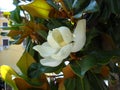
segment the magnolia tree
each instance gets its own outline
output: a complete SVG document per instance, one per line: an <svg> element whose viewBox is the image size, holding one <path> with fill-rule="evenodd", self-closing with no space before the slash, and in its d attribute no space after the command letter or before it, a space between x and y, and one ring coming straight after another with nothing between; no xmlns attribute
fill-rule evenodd
<svg viewBox="0 0 120 90"><path fill-rule="evenodd" d="M11 86L15 90L119 90L119 87L115 87L119 85L120 61L120 34L119 36L120 30L120 0L35 0L26 3L26 0L14 0L13 4L16 6L16 9L10 13L10 27L6 28L12 30L8 34L8 36L14 39L14 44L20 44L24 41L26 41L25 50L23 54L19 60L16 64L22 73L18 73L15 71L10 67L6 65L2 65L0 68L0 72L3 80ZM24 4L20 2L25 2Z"/></svg>

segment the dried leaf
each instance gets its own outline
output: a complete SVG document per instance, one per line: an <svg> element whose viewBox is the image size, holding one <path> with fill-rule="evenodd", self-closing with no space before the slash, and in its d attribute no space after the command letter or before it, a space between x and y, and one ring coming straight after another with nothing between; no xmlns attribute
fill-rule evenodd
<svg viewBox="0 0 120 90"><path fill-rule="evenodd" d="M21 34L22 32L18 30L11 30L8 34L8 36L12 37L13 39L13 37Z"/></svg>
<svg viewBox="0 0 120 90"><path fill-rule="evenodd" d="M22 78L16 78L14 79L17 86L19 90L26 90L30 89L33 90L31 89L35 90L33 89L38 90L50 90L48 89L48 85L49 84L45 83L41 86L35 86L31 85Z"/></svg>
<svg viewBox="0 0 120 90"><path fill-rule="evenodd" d="M62 71L63 71L64 77L65 78L70 78L75 76L75 75L72 70L70 66L71 65L66 65L68 66L64 67Z"/></svg>
<svg viewBox="0 0 120 90"><path fill-rule="evenodd" d="M58 85L58 90L65 90L64 81L64 79L58 79L59 87Z"/></svg>
<svg viewBox="0 0 120 90"><path fill-rule="evenodd" d="M110 70L108 66L103 66L102 65L100 74L104 77L108 77L110 73Z"/></svg>

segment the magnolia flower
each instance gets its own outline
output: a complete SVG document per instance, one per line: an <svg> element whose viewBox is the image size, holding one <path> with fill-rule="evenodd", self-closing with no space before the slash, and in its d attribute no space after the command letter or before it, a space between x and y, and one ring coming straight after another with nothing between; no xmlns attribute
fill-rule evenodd
<svg viewBox="0 0 120 90"><path fill-rule="evenodd" d="M68 27L62 26L58 28L56 28L51 31L49 31L47 38L47 42L46 42L41 45L37 45L33 47L33 49L39 52L42 57L45 57L39 61L41 62L40 63L45 66L48 66L55 67L62 63L63 60L69 56L71 52L76 52L80 51L83 47L85 43L86 39L86 20L84 19L80 20L79 20L76 27L74 31L74 33L71 33L70 29Z"/></svg>

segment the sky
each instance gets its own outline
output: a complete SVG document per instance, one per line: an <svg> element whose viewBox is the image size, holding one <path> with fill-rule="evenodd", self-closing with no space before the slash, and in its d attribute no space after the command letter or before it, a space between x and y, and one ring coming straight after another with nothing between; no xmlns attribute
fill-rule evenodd
<svg viewBox="0 0 120 90"><path fill-rule="evenodd" d="M11 3L13 3L13 0L0 0L0 11L11 11L15 9L15 6Z"/></svg>

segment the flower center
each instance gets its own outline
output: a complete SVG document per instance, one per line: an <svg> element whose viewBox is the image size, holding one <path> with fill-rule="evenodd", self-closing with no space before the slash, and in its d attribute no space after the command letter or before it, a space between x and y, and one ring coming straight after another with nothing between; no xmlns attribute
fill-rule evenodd
<svg viewBox="0 0 120 90"><path fill-rule="evenodd" d="M52 34L54 38L55 41L62 47L66 45L67 44L64 40L61 34L58 30L54 30Z"/></svg>

